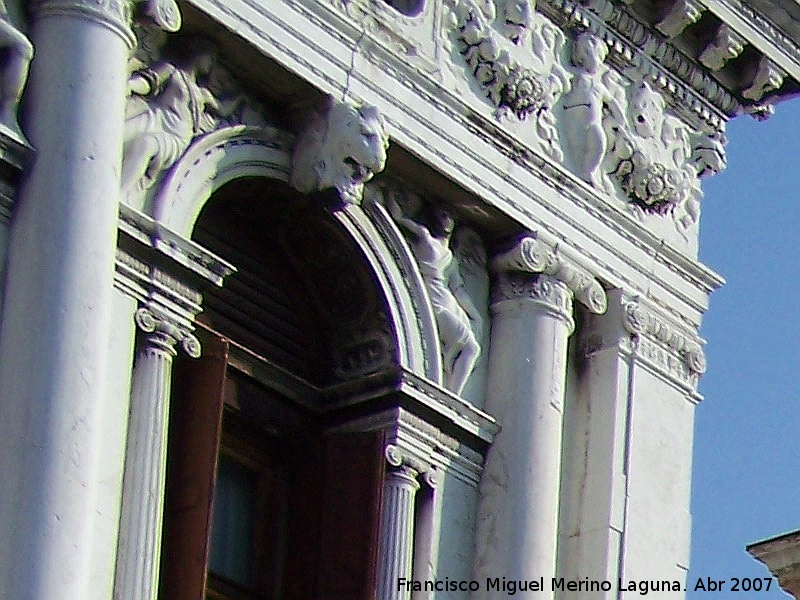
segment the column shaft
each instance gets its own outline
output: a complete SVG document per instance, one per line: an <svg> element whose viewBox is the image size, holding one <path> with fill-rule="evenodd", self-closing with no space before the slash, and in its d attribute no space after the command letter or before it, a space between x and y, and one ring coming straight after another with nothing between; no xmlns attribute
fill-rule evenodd
<svg viewBox="0 0 800 600"><path fill-rule="evenodd" d="M381 521L378 570L378 598L389 600L408 600L411 593L403 588L398 591L398 581L402 578L409 580L412 574L414 540L415 496L419 486L416 478L417 473L409 467L401 467L396 470L388 471L386 475Z"/></svg>
<svg viewBox="0 0 800 600"><path fill-rule="evenodd" d="M0 598L85 600L97 597L110 586L111 573L94 573L92 562L97 549L109 544L98 536L113 529L94 525L106 517L97 508L99 467L106 382L123 127L129 45L118 29L98 18L85 20L78 11L43 11L46 3L35 3L32 37L36 50L28 91L29 138L38 152L18 195L10 236L0 344L0 479L4 485L0 498Z"/></svg>
<svg viewBox="0 0 800 600"><path fill-rule="evenodd" d="M124 482L117 569L114 598L120 600L155 600L157 596L164 498L170 388L174 341L164 334L158 332L146 336L137 355L133 376Z"/></svg>
<svg viewBox="0 0 800 600"><path fill-rule="evenodd" d="M521 598L551 598L550 581L555 575L559 502L562 427L568 339L573 327L571 316L572 294L564 283L545 275L524 275L494 301L487 409L503 427L489 452L481 482L478 516L476 576L482 587L476 597L498 599L507 597L506 591L487 591L486 579L529 580L544 578L545 591L520 591Z"/></svg>

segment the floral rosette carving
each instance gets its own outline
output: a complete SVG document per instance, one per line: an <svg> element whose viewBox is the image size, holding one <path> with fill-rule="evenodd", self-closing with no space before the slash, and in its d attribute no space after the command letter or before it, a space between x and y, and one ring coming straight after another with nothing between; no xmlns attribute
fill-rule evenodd
<svg viewBox="0 0 800 600"><path fill-rule="evenodd" d="M537 112L545 106L546 98L544 87L532 71L519 68L510 73L502 92L502 98L500 106L507 106L519 118L524 120L529 115Z"/></svg>
<svg viewBox="0 0 800 600"><path fill-rule="evenodd" d="M634 202L645 210L660 213L667 211L682 202L688 192L689 182L685 172L677 169L669 168L660 163L647 161L643 153L637 151L628 159L621 160L615 173L623 190L630 198Z"/></svg>

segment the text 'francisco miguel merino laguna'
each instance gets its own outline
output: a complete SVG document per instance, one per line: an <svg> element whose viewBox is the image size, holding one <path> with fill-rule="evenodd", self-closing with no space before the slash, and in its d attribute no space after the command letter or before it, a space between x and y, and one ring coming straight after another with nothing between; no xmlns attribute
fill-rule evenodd
<svg viewBox="0 0 800 600"><path fill-rule="evenodd" d="M683 585L678 580L650 580L628 581L618 580L616 589L612 587L612 582L605 580L591 580L587 577L582 579L570 580L563 578L552 578L548 583L548 588L544 577L528 580L511 580L503 577L486 579L482 588L480 581L472 580L452 580L447 578L440 580L414 580L401 577L397 582L397 590L414 592L429 591L476 591L483 590L504 592L510 596L518 592L539 591L609 591L613 589L621 591L637 592L641 595L646 595L650 592L663 591L684 591Z"/></svg>

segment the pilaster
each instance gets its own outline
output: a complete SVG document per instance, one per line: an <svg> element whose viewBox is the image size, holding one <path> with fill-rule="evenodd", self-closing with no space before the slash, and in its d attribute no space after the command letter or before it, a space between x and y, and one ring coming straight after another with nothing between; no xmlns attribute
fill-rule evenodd
<svg viewBox="0 0 800 600"><path fill-rule="evenodd" d="M491 261L496 274L492 297L492 333L486 410L497 419L502 428L488 454L480 488L475 579L498 578L525 580L541 576L547 581L555 577L562 437L568 340L574 329L573 302L578 299L594 312L602 312L606 306L605 294L598 281L533 233L522 239L510 250ZM523 592L525 598L553 598L548 585L545 590ZM474 597L484 599L501 598L506 592L483 589Z"/></svg>
<svg viewBox="0 0 800 600"><path fill-rule="evenodd" d="M559 567L557 575L567 580L616 581L620 573L623 544L629 440L628 418L631 408L630 381L632 374L631 353L633 346L630 332L625 328L627 297L619 290L608 291L609 307L603 315L586 314L576 345L575 358L577 386L565 413L559 530ZM566 591L557 596L561 599L617 598L616 586L610 591Z"/></svg>
<svg viewBox="0 0 800 600"><path fill-rule="evenodd" d="M122 600L153 600L157 598L166 469L169 405L172 364L177 345L191 357L200 357L200 345L198 339L171 319L146 307L140 307L135 314L135 320L141 334L133 375L130 406L119 540L114 598Z"/></svg>

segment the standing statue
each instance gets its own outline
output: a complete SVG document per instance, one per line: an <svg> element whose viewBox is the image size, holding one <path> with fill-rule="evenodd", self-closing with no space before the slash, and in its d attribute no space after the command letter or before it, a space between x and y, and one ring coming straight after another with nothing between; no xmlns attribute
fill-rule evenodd
<svg viewBox="0 0 800 600"><path fill-rule="evenodd" d="M152 186L159 175L177 161L186 150L195 136L212 130L217 123L209 111L220 117L225 116L236 107L222 105L208 89L200 84L199 80L209 74L215 60L215 52L209 48L201 48L181 66L165 60L160 60L148 68L134 72L129 80L129 90L132 94L125 126L122 184L123 198L142 192Z"/></svg>
<svg viewBox="0 0 800 600"><path fill-rule="evenodd" d="M4 0L0 0L0 47L4 52L4 63L0 72L0 123L10 129L19 136L24 138L17 119L17 110L27 79L30 64L33 57L33 46L27 38L10 23L6 6Z"/></svg>
<svg viewBox="0 0 800 600"><path fill-rule="evenodd" d="M577 67L570 92L563 97L564 118L562 122L565 135L565 143L578 175L585 181L601 189L612 192L611 182L602 170L601 165L608 148L608 142L603 124L606 111L620 123L625 122L624 109L612 90L613 86L610 82L610 70L603 64L608 52L607 44L594 34L586 32L579 35L575 42L572 58L573 64Z"/></svg>
<svg viewBox="0 0 800 600"><path fill-rule="evenodd" d="M465 289L459 270L454 263L450 243L455 222L450 214L442 210L430 210L426 225L405 216L394 198L388 197L387 208L397 223L408 232L412 249L415 255L435 313L441 346L446 387L457 394L461 394L480 355L481 349L474 331L480 329L481 316Z"/></svg>

